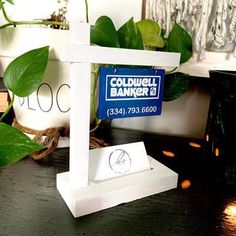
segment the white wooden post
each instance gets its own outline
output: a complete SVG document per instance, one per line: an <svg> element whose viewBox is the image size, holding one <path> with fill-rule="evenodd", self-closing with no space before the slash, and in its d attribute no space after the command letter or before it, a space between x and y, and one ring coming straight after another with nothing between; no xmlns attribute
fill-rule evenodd
<svg viewBox="0 0 236 236"><path fill-rule="evenodd" d="M85 63L81 62L77 63L71 63L70 78L70 84L71 88L70 101L71 106L70 115L70 161L69 165L70 173L70 186L82 187L88 185L88 176L89 154L89 140L90 118L90 97L91 75L91 63ZM79 22L75 22L71 24L70 37L70 44L75 45L90 45L90 25L85 23L81 24Z"/></svg>

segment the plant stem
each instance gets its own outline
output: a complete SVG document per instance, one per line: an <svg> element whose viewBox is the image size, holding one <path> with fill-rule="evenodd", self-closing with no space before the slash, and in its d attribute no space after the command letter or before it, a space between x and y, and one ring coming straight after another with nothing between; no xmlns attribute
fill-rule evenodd
<svg viewBox="0 0 236 236"><path fill-rule="evenodd" d="M15 95L13 92L12 95L11 102L9 103L7 108L0 118L0 123L4 118L9 112L13 105L15 97Z"/></svg>
<svg viewBox="0 0 236 236"><path fill-rule="evenodd" d="M1 8L4 18L8 23L1 25L0 28L1 29L5 28L9 26L13 26L15 27L17 25L54 25L63 26L67 28L69 28L69 25L63 22L47 21L15 21L9 18L4 7L2 0L0 0L0 5L3 7Z"/></svg>
<svg viewBox="0 0 236 236"><path fill-rule="evenodd" d="M4 17L6 21L12 24L13 24L13 21L7 16L4 5L2 1L3 0L0 0L0 3L2 7L2 12Z"/></svg>
<svg viewBox="0 0 236 236"><path fill-rule="evenodd" d="M171 70L169 71L166 71L166 74L171 74L175 72L178 68L179 67L176 67Z"/></svg>
<svg viewBox="0 0 236 236"><path fill-rule="evenodd" d="M85 0L86 10L86 22L89 23L89 19L88 6L88 2L89 1Z"/></svg>
<svg viewBox="0 0 236 236"><path fill-rule="evenodd" d="M5 28L9 26L24 25L47 25L45 26L52 25L56 25L63 26L67 28L69 28L69 25L62 22L46 21L13 21L11 22L10 22L6 24L1 25L0 28L1 29Z"/></svg>

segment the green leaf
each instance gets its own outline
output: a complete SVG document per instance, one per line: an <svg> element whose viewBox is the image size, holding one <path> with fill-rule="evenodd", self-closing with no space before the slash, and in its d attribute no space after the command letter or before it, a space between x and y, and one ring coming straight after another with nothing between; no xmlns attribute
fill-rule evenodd
<svg viewBox="0 0 236 236"><path fill-rule="evenodd" d="M0 11L2 8L4 3L0 2Z"/></svg>
<svg viewBox="0 0 236 236"><path fill-rule="evenodd" d="M167 40L167 45L168 51L173 52L177 52L181 53L181 56L180 63L184 63L188 61L192 56L192 40L191 36L187 33L187 31L177 24L174 24L174 25L171 31Z"/></svg>
<svg viewBox="0 0 236 236"><path fill-rule="evenodd" d="M171 101L179 97L185 93L188 89L189 87L189 75L184 74L179 72L171 74L166 74L165 77L164 92L163 101Z"/></svg>
<svg viewBox="0 0 236 236"><path fill-rule="evenodd" d="M0 122L0 166L3 166L11 164L36 151L43 149L43 146L40 145L34 142L28 137L20 131L4 123Z"/></svg>
<svg viewBox="0 0 236 236"><path fill-rule="evenodd" d="M102 16L98 18L94 26L91 27L91 43L101 46L112 47L120 47L119 42L118 35L114 25L112 21L109 17L105 16Z"/></svg>
<svg viewBox="0 0 236 236"><path fill-rule="evenodd" d="M163 48L165 45L164 41L161 35L161 30L160 25L156 22L152 20L148 19L144 19L136 23L137 26L141 33L144 45L148 47L154 47Z"/></svg>
<svg viewBox="0 0 236 236"><path fill-rule="evenodd" d="M13 5L14 5L14 4L13 0L5 0L8 2Z"/></svg>
<svg viewBox="0 0 236 236"><path fill-rule="evenodd" d="M143 40L140 32L136 24L134 22L132 17L131 19L122 26L121 27L118 31L118 35L121 48L136 49L144 49Z"/></svg>
<svg viewBox="0 0 236 236"><path fill-rule="evenodd" d="M5 71L4 76L4 83L6 87L11 91L18 96L23 97L28 96L37 89L42 82L48 59L49 48L47 45L46 47L38 48L25 53L14 60L9 64Z"/></svg>

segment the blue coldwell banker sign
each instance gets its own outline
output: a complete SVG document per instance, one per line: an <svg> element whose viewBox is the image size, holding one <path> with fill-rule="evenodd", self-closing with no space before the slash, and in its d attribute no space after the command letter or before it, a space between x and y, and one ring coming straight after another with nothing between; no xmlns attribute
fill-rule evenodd
<svg viewBox="0 0 236 236"><path fill-rule="evenodd" d="M103 67L100 71L99 93L99 97L98 116L99 119L110 119L132 117L149 116L160 115L161 113L162 102L164 83L164 79L165 71L161 69L147 69L125 68L107 68Z"/></svg>

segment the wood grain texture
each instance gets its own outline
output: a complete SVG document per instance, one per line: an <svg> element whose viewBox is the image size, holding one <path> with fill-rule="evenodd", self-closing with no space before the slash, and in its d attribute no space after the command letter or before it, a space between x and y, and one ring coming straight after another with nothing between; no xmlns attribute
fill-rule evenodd
<svg viewBox="0 0 236 236"><path fill-rule="evenodd" d="M146 236L157 235L177 236L192 235L236 235L230 231L222 231L222 213L224 205L235 194L228 191L221 185L214 184L202 166L202 150L193 150L189 148L188 139L183 138L160 136L131 131L116 129L108 130L104 129L98 134L111 144L119 144L144 140L148 154L162 162L176 171L180 174L179 182L185 179L191 180L191 188L184 190L180 186L176 189L128 203L80 218L74 219L56 189L56 174L68 170L68 149L60 149L43 161L36 162L27 158L11 166L0 169L0 236L16 236L56 235L117 236L134 236L142 235ZM178 154L176 159L166 159L160 154L163 148L172 150ZM193 140L200 142L202 140ZM224 232L228 234L220 234Z"/></svg>

